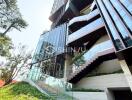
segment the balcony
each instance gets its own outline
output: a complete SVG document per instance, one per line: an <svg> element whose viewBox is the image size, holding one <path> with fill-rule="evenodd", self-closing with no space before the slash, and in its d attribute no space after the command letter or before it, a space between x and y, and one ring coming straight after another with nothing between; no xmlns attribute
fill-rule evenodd
<svg viewBox="0 0 132 100"><path fill-rule="evenodd" d="M69 21L69 30L72 32L74 32L87 25L97 19L100 18L99 12L98 9L97 9L93 11L90 10L93 10L89 8L89 12L90 11L88 14L81 16L75 17Z"/></svg>
<svg viewBox="0 0 132 100"><path fill-rule="evenodd" d="M54 22L52 26L53 27L54 27L66 22L76 16L80 14L79 13L71 2L72 1L68 0L68 2L67 2L61 7L53 14L48 18L53 22Z"/></svg>
<svg viewBox="0 0 132 100"><path fill-rule="evenodd" d="M53 27L54 27L63 23L64 23L69 20L73 18L74 17L79 15L81 10L85 8L86 6L91 5L92 5L93 0L88 1L84 0L80 2L82 3L78 3L81 1L75 0L77 1L72 0L68 0L68 2L67 2L62 6L53 14L48 18L53 22L54 22L52 26ZM76 3L80 5L80 4L83 6L77 6Z"/></svg>
<svg viewBox="0 0 132 100"><path fill-rule="evenodd" d="M69 35L68 40L66 44L70 46L74 45L75 46L80 46L84 43L89 41L94 40L94 41L98 38L104 34L106 34L106 32L104 28L104 23L101 18L98 18L98 19L92 22L78 30Z"/></svg>
<svg viewBox="0 0 132 100"><path fill-rule="evenodd" d="M113 46L111 41L109 39L108 41L101 43L93 47L88 51L85 53L84 54L84 55L77 60L77 62L80 58L82 62L82 59L84 63L83 64L81 63L80 65L80 62L78 63L77 64L75 60L75 64L74 62L72 66L73 68L72 72L69 76L67 80L69 80L67 81L71 83L75 83L77 82L86 75L90 72L100 64L104 61L110 60L116 58Z"/></svg>
<svg viewBox="0 0 132 100"><path fill-rule="evenodd" d="M74 18L69 21L69 26L73 25L73 24L84 21L87 21L93 18L99 14L99 13L98 9L95 10L86 15L80 16Z"/></svg>

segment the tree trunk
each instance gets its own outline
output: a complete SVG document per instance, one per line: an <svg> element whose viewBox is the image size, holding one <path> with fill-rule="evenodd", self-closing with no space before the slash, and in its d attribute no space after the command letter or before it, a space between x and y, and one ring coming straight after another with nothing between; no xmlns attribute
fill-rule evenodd
<svg viewBox="0 0 132 100"><path fill-rule="evenodd" d="M4 86L10 84L12 81L12 79L10 79L6 81L5 82Z"/></svg>
<svg viewBox="0 0 132 100"><path fill-rule="evenodd" d="M14 21L7 29L2 35L4 35L2 36L6 35L7 32L12 28L15 23Z"/></svg>

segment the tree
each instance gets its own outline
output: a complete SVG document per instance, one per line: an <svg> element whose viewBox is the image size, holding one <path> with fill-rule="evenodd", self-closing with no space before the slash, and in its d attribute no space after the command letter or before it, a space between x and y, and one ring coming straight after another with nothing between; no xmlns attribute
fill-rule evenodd
<svg viewBox="0 0 132 100"><path fill-rule="evenodd" d="M17 29L17 30L21 31L21 28L25 28L27 25L25 21L23 19L19 18L15 18L11 20L10 23L9 27L3 32L3 36L4 35L13 28Z"/></svg>
<svg viewBox="0 0 132 100"><path fill-rule="evenodd" d="M84 51L80 53L79 52L75 52L74 55L74 56L71 63L73 64L73 63L78 66L79 66L85 63L85 60L83 55L88 51Z"/></svg>
<svg viewBox="0 0 132 100"><path fill-rule="evenodd" d="M16 29L20 31L21 31L21 29L26 27L27 25L27 24L23 19L20 13L16 3L18 2L15 0L1 0L4 1L0 3L0 27L1 31L2 31L4 32L0 32L0 56L7 56L9 53L10 48L12 47L12 43L11 39L7 36L6 37L6 33L12 30L12 29Z"/></svg>
<svg viewBox="0 0 132 100"><path fill-rule="evenodd" d="M21 29L26 27L27 25L27 24L23 19L21 14L20 13L16 3L17 3L16 0L3 0L5 1L1 4L0 5L0 28L4 29L6 31L2 32L3 34L4 35L12 29L16 29L20 31L21 31Z"/></svg>
<svg viewBox="0 0 132 100"><path fill-rule="evenodd" d="M13 46L11 39L7 36L2 36L4 35L0 34L0 56L9 56L10 52L9 53L10 50Z"/></svg>
<svg viewBox="0 0 132 100"><path fill-rule="evenodd" d="M11 55L7 57L7 62L1 70L2 72L1 78L4 82L5 80L5 85L6 85L12 82L12 80L13 80L19 75L17 74L24 75L25 71L26 73L27 71L30 67L29 61L31 58L31 52L27 52L26 50L26 46L21 45L17 47L18 48L13 49Z"/></svg>
<svg viewBox="0 0 132 100"><path fill-rule="evenodd" d="M74 62L75 65L79 67L83 65L84 63L85 65L85 61L84 56L82 56Z"/></svg>

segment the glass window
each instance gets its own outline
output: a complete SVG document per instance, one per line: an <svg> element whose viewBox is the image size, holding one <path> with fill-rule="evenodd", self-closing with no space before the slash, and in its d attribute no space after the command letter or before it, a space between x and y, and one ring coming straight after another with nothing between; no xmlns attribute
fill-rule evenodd
<svg viewBox="0 0 132 100"><path fill-rule="evenodd" d="M120 39L116 29L115 29L114 25L111 20L110 15L109 17L108 13L105 8L102 2L100 1L98 1L99 5L104 16L109 28L111 32L110 35L111 33L111 37L116 49L118 50L123 49L123 46ZM113 16L116 18L117 18L114 14ZM119 46L119 44L120 44L120 45Z"/></svg>
<svg viewBox="0 0 132 100"><path fill-rule="evenodd" d="M132 1L130 0L120 0L121 3L125 6L128 11L132 14Z"/></svg>
<svg viewBox="0 0 132 100"><path fill-rule="evenodd" d="M125 27L123 23L114 9L110 3L110 2L107 1L106 3L106 1L104 2L108 10L111 15L111 16L113 19L118 29L121 34L126 45L127 46L129 46L131 40L132 43L132 41L129 35L130 35L128 31ZM127 39L125 38L129 38L129 42L125 40ZM119 7L119 6L118 5L118 7ZM114 16L114 17L113 18L113 16Z"/></svg>
<svg viewBox="0 0 132 100"><path fill-rule="evenodd" d="M111 0L112 3L121 16L131 31L132 31L132 18L123 7L119 2L118 0ZM115 16L116 16L116 15L115 14ZM113 17L114 19L114 16Z"/></svg>
<svg viewBox="0 0 132 100"><path fill-rule="evenodd" d="M46 65L44 68L44 72L46 69L46 74L58 77L62 77L63 76L63 72L64 68L63 69L64 64L63 61L59 62L56 61L57 58L54 56L56 56L64 52L64 48L66 44L65 41L67 29L66 24L62 24L64 25L59 26L56 28L52 30L41 35L40 39L37 46L36 51L34 55L38 54L40 56L37 58L41 59L39 61L45 60L48 59L52 62L48 64L52 64L52 66L50 65ZM36 69L33 69L33 71L36 71ZM40 65L36 66L39 67L40 67ZM35 76L38 77L39 77L39 75ZM61 49L57 49L59 48L61 47ZM53 61L54 63L54 64L52 63ZM56 73L56 74L54 73L55 71ZM37 59L36 60L37 62Z"/></svg>
<svg viewBox="0 0 132 100"><path fill-rule="evenodd" d="M129 3L128 9L132 15L132 2L130 5Z"/></svg>

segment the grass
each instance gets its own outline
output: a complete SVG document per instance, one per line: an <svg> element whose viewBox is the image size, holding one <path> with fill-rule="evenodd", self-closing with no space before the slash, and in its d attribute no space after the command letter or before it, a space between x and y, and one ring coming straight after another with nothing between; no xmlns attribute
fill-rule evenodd
<svg viewBox="0 0 132 100"><path fill-rule="evenodd" d="M18 82L20 83L10 84L1 88L0 89L0 100L52 100L54 99L47 96L44 94L43 94L40 92L34 87L25 82Z"/></svg>

